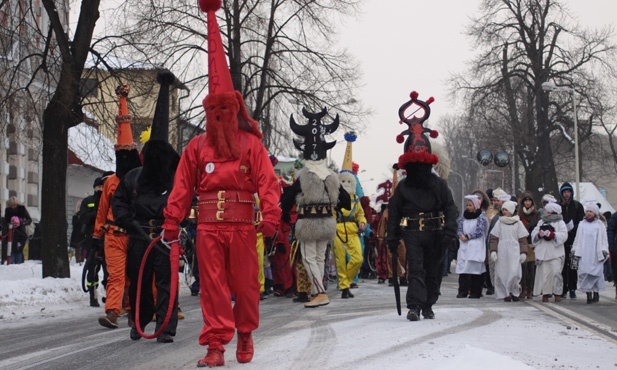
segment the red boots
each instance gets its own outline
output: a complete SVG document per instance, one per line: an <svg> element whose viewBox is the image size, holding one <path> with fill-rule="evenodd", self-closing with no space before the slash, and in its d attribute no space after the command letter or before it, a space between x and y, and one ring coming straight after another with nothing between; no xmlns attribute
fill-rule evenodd
<svg viewBox="0 0 617 370"><path fill-rule="evenodd" d="M212 339L208 345L208 350L206 356L197 362L197 367L217 367L225 365L224 354L225 349L220 342L213 340ZM242 333L238 332L237 341L237 349L236 356L238 363L247 363L252 360L254 352L253 342L251 333Z"/></svg>
<svg viewBox="0 0 617 370"><path fill-rule="evenodd" d="M219 341L210 341L208 349L206 356L202 359L197 362L197 367L217 367L225 365L224 354L224 348Z"/></svg>
<svg viewBox="0 0 617 370"><path fill-rule="evenodd" d="M252 335L251 333L242 333L238 332L236 358L239 363L247 363L251 361L253 357L254 352L254 348L253 344Z"/></svg>

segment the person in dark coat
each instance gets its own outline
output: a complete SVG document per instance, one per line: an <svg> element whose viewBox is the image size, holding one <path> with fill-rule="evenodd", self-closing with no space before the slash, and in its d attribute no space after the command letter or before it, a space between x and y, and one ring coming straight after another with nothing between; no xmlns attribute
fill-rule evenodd
<svg viewBox="0 0 617 370"><path fill-rule="evenodd" d="M575 238L579 223L584 219L585 213L583 205L574 199L575 194L572 185L568 182L564 182L560 188L561 205L562 209L562 215L568 231L568 238L564 245L566 258L562 272L563 280L563 292L562 297L565 298L568 291L571 299L576 298L577 280L578 278L577 271L571 268L571 263L570 252Z"/></svg>
<svg viewBox="0 0 617 370"><path fill-rule="evenodd" d="M82 247L85 241L85 236L82 231L82 225L80 221L79 213L77 212L73 214L71 222L72 228L69 244L72 249L73 249L76 263L80 265L82 264L84 259Z"/></svg>
<svg viewBox="0 0 617 370"><path fill-rule="evenodd" d="M85 236L84 244L86 251L86 262L84 268L86 271L86 284L90 297L90 306L95 307L99 307L98 299L97 295L99 283L99 272L102 267L104 274L103 285L105 285L107 275L107 271L104 258L104 250L99 242L95 244L92 236L101 197L103 186L107 178L115 172L109 171L96 178L93 184L94 194L83 199L78 213L81 226L81 233Z"/></svg>
<svg viewBox="0 0 617 370"><path fill-rule="evenodd" d="M408 311L407 320L419 321L421 312L424 319L435 319L432 307L438 300L440 285L440 275L446 248L456 241L458 211L446 181L432 172L432 167L438 163L439 159L436 155L431 153L430 143L424 132L430 132L432 138L437 133L421 125L430 115L429 103L419 100L417 92L411 92L411 99L398 110L401 121L409 125L409 130L403 132L410 135L405 144L405 153L399 157L398 166L406 170L407 177L399 183L389 201L388 209L387 240L388 246L394 255L398 249L399 242L402 237L406 247L407 280L408 286L406 297ZM423 117L406 116L405 110L413 105L424 111Z"/></svg>
<svg viewBox="0 0 617 370"><path fill-rule="evenodd" d="M141 339L137 327L137 319L136 314L138 289L140 289L139 323L141 332L156 314L156 332L163 326L170 300L175 300L168 324L157 338L158 343L171 343L175 335L178 321L178 296L170 297L172 284L178 284L177 271L171 271L169 251L160 241L147 257L142 276L142 286L138 286L140 267L151 239L155 239L162 231L161 227L165 219L163 214L172 188L176 169L180 159L179 155L168 142L168 126L169 88L176 78L168 71L161 71L157 78L161 86L150 137L144 146L142 152L143 166L129 171L121 181L112 199L112 212L117 224L129 231L129 240L127 254L127 274L129 281L130 318L133 325L129 336L133 340ZM152 286L153 279L157 290L155 304Z"/></svg>
<svg viewBox="0 0 617 370"><path fill-rule="evenodd" d="M2 222L2 262L7 261L7 257L10 257L10 263L15 264L19 264L24 262L23 250L28 240L28 236L25 229L25 226L31 224L32 220L25 206L20 203L16 196L11 196L7 202L7 206L4 212L4 218ZM11 223L12 237L12 247L10 256L7 256L9 225Z"/></svg>

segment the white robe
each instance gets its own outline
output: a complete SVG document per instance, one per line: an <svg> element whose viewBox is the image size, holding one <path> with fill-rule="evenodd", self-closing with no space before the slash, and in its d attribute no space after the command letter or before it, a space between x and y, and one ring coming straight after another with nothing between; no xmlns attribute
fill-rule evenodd
<svg viewBox="0 0 617 370"><path fill-rule="evenodd" d="M564 244L568 236L567 227L563 220L550 223L555 228L555 238L549 241L537 236L541 226L546 223L541 220L531 233L531 238L536 258L538 264L536 268L534 284L533 295L561 295L563 290L563 282L562 271L565 260L565 253Z"/></svg>
<svg viewBox="0 0 617 370"><path fill-rule="evenodd" d="M520 220L512 224L506 224L500 219L491 231L491 235L499 238L497 254L498 257L495 263L495 281L494 286L496 299L502 299L507 297L511 294L514 296L520 296L520 281L522 277L522 270L520 260L521 249L520 248L519 239L530 235Z"/></svg>
<svg viewBox="0 0 617 370"><path fill-rule="evenodd" d="M605 258L603 252L608 253L608 241L606 228L602 222L597 219L591 223L584 220L579 223L576 235L572 248L572 252L576 257L580 257L578 268L578 289L584 292L596 292L603 291L605 287L603 268Z"/></svg>
<svg viewBox="0 0 617 370"><path fill-rule="evenodd" d="M461 241L457 255L456 274L471 274L478 275L484 273L486 270L485 264L486 254L486 242L487 230L485 229L481 237L465 241ZM474 219L465 219L463 222L463 234L469 235L475 232L479 218ZM483 214L478 217L485 217Z"/></svg>

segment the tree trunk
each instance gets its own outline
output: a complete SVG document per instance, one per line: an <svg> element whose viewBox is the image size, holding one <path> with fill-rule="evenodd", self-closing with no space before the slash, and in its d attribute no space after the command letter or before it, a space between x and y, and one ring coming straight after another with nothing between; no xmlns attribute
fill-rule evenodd
<svg viewBox="0 0 617 370"><path fill-rule="evenodd" d="M43 201L41 205L41 225L43 245L42 250L43 277L65 278L70 277L70 273L67 246L66 193L66 183L68 136L68 123L72 121L72 117L68 117L68 111L58 102L57 93L45 110L43 116L43 144L42 197Z"/></svg>
<svg viewBox="0 0 617 370"><path fill-rule="evenodd" d="M536 119L538 124L537 135L538 150L527 173L526 180L526 187L530 190L537 196L544 194L549 193L559 199L557 178L553 158L550 136L549 122L547 109L548 105L546 94L541 92L536 95Z"/></svg>

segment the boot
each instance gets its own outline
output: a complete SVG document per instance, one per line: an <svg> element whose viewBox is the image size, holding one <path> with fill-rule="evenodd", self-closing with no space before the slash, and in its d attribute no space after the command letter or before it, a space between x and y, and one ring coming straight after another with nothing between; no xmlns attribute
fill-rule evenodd
<svg viewBox="0 0 617 370"><path fill-rule="evenodd" d="M217 367L225 365L224 354L225 349L220 342L211 340L209 344L208 350L206 356L202 359L197 362L197 367Z"/></svg>
<svg viewBox="0 0 617 370"><path fill-rule="evenodd" d="M406 277L404 276L403 276L399 278L399 285L402 286L408 286L408 282Z"/></svg>
<svg viewBox="0 0 617 370"><path fill-rule="evenodd" d="M329 300L327 294L323 293L321 293L312 298L314 299L309 302L305 303L304 307L309 308L313 308L326 305L329 304Z"/></svg>
<svg viewBox="0 0 617 370"><path fill-rule="evenodd" d="M599 302L599 292L593 292L593 298L592 300L595 304L595 302Z"/></svg>
<svg viewBox="0 0 617 370"><path fill-rule="evenodd" d="M253 344L252 335L251 333L242 333L238 332L237 347L236 358L239 363L247 363L251 361L253 357L254 352L254 348Z"/></svg>
<svg viewBox="0 0 617 370"><path fill-rule="evenodd" d="M420 319L420 307L411 307L409 311L408 310L407 319L410 321L419 321Z"/></svg>
<svg viewBox="0 0 617 370"><path fill-rule="evenodd" d="M341 298L345 299L349 298L353 298L355 297L351 292L349 288L345 289L343 289L342 293Z"/></svg>
<svg viewBox="0 0 617 370"><path fill-rule="evenodd" d="M554 298L554 300L556 303L561 301L561 296L557 295L555 295Z"/></svg>
<svg viewBox="0 0 617 370"><path fill-rule="evenodd" d="M117 319L117 315L114 310L109 310L106 312L106 316L100 316L98 320L99 324L105 327L112 329L114 329L118 328Z"/></svg>
<svg viewBox="0 0 617 370"><path fill-rule="evenodd" d="M141 338L140 334L139 333L136 328L137 327L131 327L130 334L130 339L135 341L136 340L140 340Z"/></svg>
<svg viewBox="0 0 617 370"><path fill-rule="evenodd" d="M549 302L550 295L546 295L546 294L542 296L542 302L545 303Z"/></svg>
<svg viewBox="0 0 617 370"><path fill-rule="evenodd" d="M434 319L435 317L435 315L432 309L433 308L429 306L427 307L422 308L422 316L426 319Z"/></svg>
<svg viewBox="0 0 617 370"><path fill-rule="evenodd" d="M591 292L587 292L586 294L587 298L587 302L585 303L590 304L593 302L593 297Z"/></svg>
<svg viewBox="0 0 617 370"><path fill-rule="evenodd" d="M310 300L308 296L308 293L304 292L299 292L297 295L297 297L293 298L293 302L300 303L307 302L311 301Z"/></svg>
<svg viewBox="0 0 617 370"><path fill-rule="evenodd" d="M533 293L532 291L528 291L527 296L526 298L529 299L533 299Z"/></svg>
<svg viewBox="0 0 617 370"><path fill-rule="evenodd" d="M173 343L174 341L173 337L171 335L164 333L157 337L157 342L160 343Z"/></svg>
<svg viewBox="0 0 617 370"><path fill-rule="evenodd" d="M95 287L94 286L90 286L88 287L90 299L90 306L93 307L100 307L100 305L98 302L97 295L97 291Z"/></svg>

